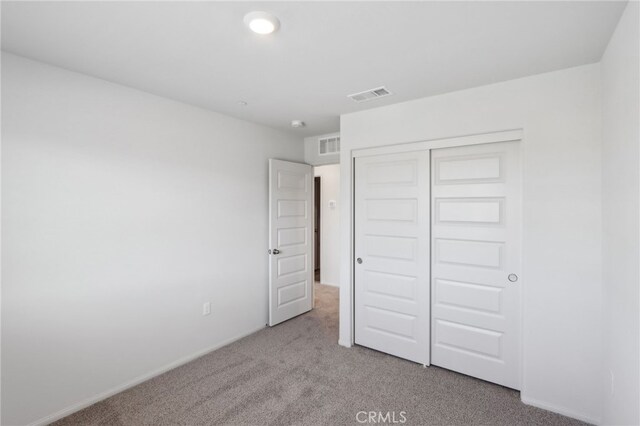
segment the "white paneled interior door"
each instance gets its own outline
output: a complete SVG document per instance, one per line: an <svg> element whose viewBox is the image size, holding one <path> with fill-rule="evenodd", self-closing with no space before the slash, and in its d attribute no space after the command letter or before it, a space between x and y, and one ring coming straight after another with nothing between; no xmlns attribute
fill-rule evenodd
<svg viewBox="0 0 640 426"><path fill-rule="evenodd" d="M357 157L355 165L355 303L355 343L367 347L423 364L429 364L429 317L430 313L429 266L430 261L429 216L429 151L416 152L368 157Z"/></svg>
<svg viewBox="0 0 640 426"><path fill-rule="evenodd" d="M520 301L521 283L519 279L521 268L521 175L517 141L433 150L431 155L432 179L431 191L432 223L432 304L431 337L432 341L431 362L436 365L512 388L520 389Z"/></svg>
<svg viewBox="0 0 640 426"><path fill-rule="evenodd" d="M311 310L313 301L313 197L313 173L311 165L269 159L269 258L269 325L272 326L298 315Z"/></svg>

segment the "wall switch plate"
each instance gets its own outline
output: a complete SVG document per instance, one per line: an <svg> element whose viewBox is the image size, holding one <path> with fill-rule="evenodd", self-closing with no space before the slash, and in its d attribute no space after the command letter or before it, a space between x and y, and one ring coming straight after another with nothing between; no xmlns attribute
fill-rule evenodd
<svg viewBox="0 0 640 426"><path fill-rule="evenodd" d="M203 308L202 315L205 316L210 314L211 312L211 303L209 302L207 302L203 304Z"/></svg>

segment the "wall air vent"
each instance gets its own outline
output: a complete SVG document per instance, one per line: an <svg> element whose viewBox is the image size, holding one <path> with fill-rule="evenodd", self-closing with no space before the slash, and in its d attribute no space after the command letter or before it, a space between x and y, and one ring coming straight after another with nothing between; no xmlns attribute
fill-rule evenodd
<svg viewBox="0 0 640 426"><path fill-rule="evenodd" d="M319 155L326 155L339 153L340 149L340 136L334 136L332 137L321 138L318 140L319 144Z"/></svg>
<svg viewBox="0 0 640 426"><path fill-rule="evenodd" d="M367 101L375 99L386 96L391 95L390 91L384 87L381 87L373 89L349 95L348 96L349 98L358 103Z"/></svg>

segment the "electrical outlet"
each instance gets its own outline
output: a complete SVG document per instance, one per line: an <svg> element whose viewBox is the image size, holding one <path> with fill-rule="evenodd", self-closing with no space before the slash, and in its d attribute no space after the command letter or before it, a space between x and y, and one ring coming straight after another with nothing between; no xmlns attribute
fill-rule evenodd
<svg viewBox="0 0 640 426"><path fill-rule="evenodd" d="M210 314L211 312L211 303L209 302L207 302L203 304L203 308L202 315L205 316Z"/></svg>

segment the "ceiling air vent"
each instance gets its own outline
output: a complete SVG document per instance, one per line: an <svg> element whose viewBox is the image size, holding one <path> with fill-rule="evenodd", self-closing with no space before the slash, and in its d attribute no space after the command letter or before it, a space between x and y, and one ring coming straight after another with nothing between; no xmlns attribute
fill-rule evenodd
<svg viewBox="0 0 640 426"><path fill-rule="evenodd" d="M327 155L332 154L339 153L340 149L340 139L339 135L334 137L320 138L319 141L319 155Z"/></svg>
<svg viewBox="0 0 640 426"><path fill-rule="evenodd" d="M372 89L365 91L349 95L347 96L356 102L363 102L371 100L390 95L392 93L384 87L380 87L378 88Z"/></svg>

